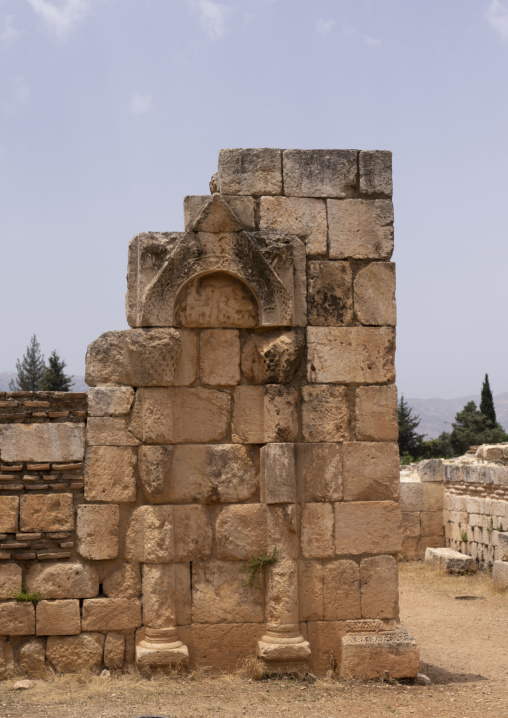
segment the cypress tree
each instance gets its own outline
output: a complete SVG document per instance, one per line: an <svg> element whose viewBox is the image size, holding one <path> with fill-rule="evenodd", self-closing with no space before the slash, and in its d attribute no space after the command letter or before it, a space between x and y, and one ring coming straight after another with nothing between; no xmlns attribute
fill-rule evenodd
<svg viewBox="0 0 508 718"><path fill-rule="evenodd" d="M496 415L493 397L488 378L488 374L486 374L482 387L481 394L480 411L488 420L493 426L497 423Z"/></svg>
<svg viewBox="0 0 508 718"><path fill-rule="evenodd" d="M17 375L15 381L11 380L9 385L10 391L30 391L34 392L42 389L42 382L46 369L44 359L38 342L35 333L32 337L24 355L21 361L17 360L16 365Z"/></svg>
<svg viewBox="0 0 508 718"><path fill-rule="evenodd" d="M56 351L54 349L49 357L48 364L42 380L42 388L47 391L69 391L72 383L72 378L64 373L64 369L66 365L65 361L61 360Z"/></svg>

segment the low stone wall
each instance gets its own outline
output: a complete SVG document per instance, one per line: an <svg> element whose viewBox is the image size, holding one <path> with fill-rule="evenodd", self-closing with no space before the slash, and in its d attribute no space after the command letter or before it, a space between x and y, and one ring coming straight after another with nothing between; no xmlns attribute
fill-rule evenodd
<svg viewBox="0 0 508 718"><path fill-rule="evenodd" d="M444 517L443 513L444 503L443 469L441 460L428 460L408 466L401 466L400 479L400 504L402 515L402 526L403 536L401 556L407 560L424 559L426 548L444 547Z"/></svg>

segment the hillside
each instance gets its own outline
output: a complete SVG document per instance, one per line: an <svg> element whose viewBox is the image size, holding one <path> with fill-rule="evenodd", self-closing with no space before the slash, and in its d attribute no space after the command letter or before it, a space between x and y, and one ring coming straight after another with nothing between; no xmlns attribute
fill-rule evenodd
<svg viewBox="0 0 508 718"><path fill-rule="evenodd" d="M418 433L426 434L426 438L435 438L442 432L451 430L451 425L457 412L461 410L468 401L475 401L479 405L481 395L471 395L450 399L432 398L428 399L410 398L405 399L422 421L417 429ZM494 396L494 400L497 418L504 429L508 432L508 391Z"/></svg>

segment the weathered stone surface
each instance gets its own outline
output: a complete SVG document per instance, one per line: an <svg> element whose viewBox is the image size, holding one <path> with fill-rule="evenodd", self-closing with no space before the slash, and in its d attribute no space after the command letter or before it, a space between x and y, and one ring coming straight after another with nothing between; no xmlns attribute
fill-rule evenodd
<svg viewBox="0 0 508 718"><path fill-rule="evenodd" d="M75 599L70 599L66 600L43 600L38 602L36 608L36 635L41 636L64 635L78 635L81 631L81 621L79 600Z"/></svg>
<svg viewBox="0 0 508 718"><path fill-rule="evenodd" d="M90 501L130 502L136 500L136 449L131 447L102 446L88 447L85 463L85 498Z"/></svg>
<svg viewBox="0 0 508 718"><path fill-rule="evenodd" d="M362 324L378 326L385 325L396 326L395 277L395 264L387 262L373 262L360 270L354 278L354 304L356 317Z"/></svg>
<svg viewBox="0 0 508 718"><path fill-rule="evenodd" d="M29 567L26 574L26 587L29 592L39 591L47 599L87 598L97 596L99 591L99 577L95 567L71 561L67 562L36 563Z"/></svg>
<svg viewBox="0 0 508 718"><path fill-rule="evenodd" d="M138 454L138 468L140 480L145 502L150 503L170 503L173 492L173 463L174 447L170 445L145 445L139 447Z"/></svg>
<svg viewBox="0 0 508 718"><path fill-rule="evenodd" d="M4 563L0 565L0 599L9 599L13 597L13 594L21 592L22 588L22 571L21 567L14 563Z"/></svg>
<svg viewBox="0 0 508 718"><path fill-rule="evenodd" d="M365 442L348 442L344 444L343 467L344 495L345 501L378 500L399 500L399 452L397 443Z"/></svg>
<svg viewBox="0 0 508 718"><path fill-rule="evenodd" d="M271 554L276 548L278 559L297 559L300 555L300 539L298 530L299 512L295 504L273 505L267 505L267 520L268 552Z"/></svg>
<svg viewBox="0 0 508 718"><path fill-rule="evenodd" d="M340 560L327 563L323 565L323 583L324 619L330 621L361 618L360 590L360 573L358 564L351 560Z"/></svg>
<svg viewBox="0 0 508 718"><path fill-rule="evenodd" d="M103 560L117 558L119 549L119 530L120 510L118 504L105 504L97 505L83 504L78 506L76 531L78 543L77 547L80 555L89 560Z"/></svg>
<svg viewBox="0 0 508 718"><path fill-rule="evenodd" d="M127 417L89 417L87 422L86 435L87 446L137 446L140 442L129 430L129 421Z"/></svg>
<svg viewBox="0 0 508 718"><path fill-rule="evenodd" d="M43 675L45 668L45 648L42 642L37 639L30 639L21 646L19 651L18 668L22 675L38 677Z"/></svg>
<svg viewBox="0 0 508 718"><path fill-rule="evenodd" d="M444 480L443 463L443 459L427 459L419 462L417 466L418 476L422 482L437 482L442 483Z"/></svg>
<svg viewBox="0 0 508 718"><path fill-rule="evenodd" d="M0 496L0 532L5 533L14 533L18 531L19 496Z"/></svg>
<svg viewBox="0 0 508 718"><path fill-rule="evenodd" d="M154 565L144 564L142 573L143 599L143 626L153 628L169 628L174 626L176 621L176 608L175 573L173 564L166 564Z"/></svg>
<svg viewBox="0 0 508 718"><path fill-rule="evenodd" d="M106 576L103 580L103 591L105 595L109 597L133 598L141 596L141 581L140 568L138 564L124 563L118 568Z"/></svg>
<svg viewBox="0 0 508 718"><path fill-rule="evenodd" d="M333 535L334 521L333 508L330 503L308 503L303 508L302 515L301 536L302 554L304 558L328 558L333 557L334 553Z"/></svg>
<svg viewBox="0 0 508 718"><path fill-rule="evenodd" d="M28 602L7 601L0 603L0 635L11 636L16 636L31 635L35 634L35 613L33 604Z"/></svg>
<svg viewBox="0 0 508 718"><path fill-rule="evenodd" d="M97 633L83 633L78 636L62 637L52 636L48 638L46 652L47 660L58 673L78 673L85 670L98 670L102 664L104 641L104 635Z"/></svg>
<svg viewBox="0 0 508 718"><path fill-rule="evenodd" d="M264 442L280 442L293 441L297 438L298 428L297 405L298 396L297 391L294 387L288 387L275 384L271 385L266 385L264 391Z"/></svg>
<svg viewBox="0 0 508 718"><path fill-rule="evenodd" d="M400 503L401 509L405 512L420 512L425 510L423 483L416 481L402 480L400 483Z"/></svg>
<svg viewBox="0 0 508 718"><path fill-rule="evenodd" d="M266 620L268 624L283 625L298 624L297 561L287 558L279 557L266 573Z"/></svg>
<svg viewBox="0 0 508 718"><path fill-rule="evenodd" d="M340 676L347 680L353 679L366 680L378 679L388 676L393 679L406 678L414 678L418 672L420 659L419 652L416 641L401 627L395 632L368 635L356 634L345 635L342 639L342 657L340 667Z"/></svg>
<svg viewBox="0 0 508 718"><path fill-rule="evenodd" d="M360 180L360 193L370 195L384 195L391 198L392 192L392 153L388 151L383 151L376 150L372 151L360 151L359 158Z"/></svg>
<svg viewBox="0 0 508 718"><path fill-rule="evenodd" d="M508 561L508 532L498 532L498 559L502 561ZM0 583L1 585L1 578Z"/></svg>
<svg viewBox="0 0 508 718"><path fill-rule="evenodd" d="M314 560L300 560L298 563L298 599L299 621L323 620L324 609L323 598L323 562Z"/></svg>
<svg viewBox="0 0 508 718"><path fill-rule="evenodd" d="M35 494L21 496L20 505L20 529L25 532L58 531L69 531L74 529L74 511L72 494L53 494L47 495Z"/></svg>
<svg viewBox="0 0 508 718"><path fill-rule="evenodd" d="M198 387L200 388L151 389L138 389L133 411L131 427L132 433L145 443L155 444L178 443L201 443L224 440L227 434L230 419L231 397L227 392Z"/></svg>
<svg viewBox="0 0 508 718"><path fill-rule="evenodd" d="M280 149L264 148L254 149L223 149L219 151L218 182L221 194L228 195L277 195L282 193L282 153Z"/></svg>
<svg viewBox="0 0 508 718"><path fill-rule="evenodd" d="M335 504L335 549L337 555L356 555L366 553L394 553L401 550L401 517L398 505L394 502L388 501L368 501L362 502L339 503Z"/></svg>
<svg viewBox="0 0 508 718"><path fill-rule="evenodd" d="M300 364L304 349L304 336L302 331L281 331L275 330L258 334L252 334L245 342L242 353L242 371L248 381L254 384L277 383L285 384L291 381Z"/></svg>
<svg viewBox="0 0 508 718"><path fill-rule="evenodd" d="M345 621L319 621L309 621L307 625L307 636L312 648L310 659L310 670L317 676L325 676L330 670L334 670L336 663L340 663L341 651L341 640L346 632L346 626Z"/></svg>
<svg viewBox="0 0 508 718"><path fill-rule="evenodd" d="M495 586L499 588L504 589L508 588L508 562L501 560L497 560L493 562L492 575L493 581Z"/></svg>
<svg viewBox="0 0 508 718"><path fill-rule="evenodd" d="M357 174L357 150L300 150L288 149L283 152L284 193L288 196L307 197L345 197L351 194L356 188Z"/></svg>
<svg viewBox="0 0 508 718"><path fill-rule="evenodd" d="M174 559L173 536L173 512L171 506L140 506L133 511L128 524L125 546L125 558L132 563L171 563Z"/></svg>
<svg viewBox="0 0 508 718"><path fill-rule="evenodd" d="M176 307L176 323L183 327L255 327L259 322L259 309L255 298L251 290L240 280L228 274L219 273L196 277L185 285L178 296L178 303Z"/></svg>
<svg viewBox="0 0 508 718"><path fill-rule="evenodd" d="M342 499L343 493L342 464L342 445L334 443L297 443L295 447L295 462L298 491L301 500L307 502L330 501L338 501Z"/></svg>
<svg viewBox="0 0 508 718"><path fill-rule="evenodd" d="M132 387L122 386L106 386L91 387L87 392L88 417L119 416L128 414L131 408L134 397L134 391Z"/></svg>
<svg viewBox="0 0 508 718"><path fill-rule="evenodd" d="M327 222L325 201L321 199L296 198L278 196L280 197L262 197L260 204L260 230L279 231L299 236L305 241L307 256L325 255L327 250Z"/></svg>
<svg viewBox="0 0 508 718"><path fill-rule="evenodd" d="M213 535L208 510L206 506L174 506L174 549L176 561L198 561L209 557L211 552Z"/></svg>
<svg viewBox="0 0 508 718"><path fill-rule="evenodd" d="M294 456L294 445L290 443L271 443L262 447L260 452L261 466L261 500L266 504L287 503L294 503L296 499L295 463Z"/></svg>
<svg viewBox="0 0 508 718"><path fill-rule="evenodd" d="M259 504L248 504L224 507L216 518L215 533L215 554L219 559L245 560L252 556L258 556L267 552L267 534L266 511L264 506Z"/></svg>
<svg viewBox="0 0 508 718"><path fill-rule="evenodd" d="M260 386L253 386L243 385L235 388L233 395L233 407L232 438L233 442L238 443L259 444L264 443L264 387Z"/></svg>
<svg viewBox="0 0 508 718"><path fill-rule="evenodd" d="M349 415L346 398L346 389L342 386L315 385L302 387L302 427L305 440L311 442L331 442L344 441L349 438Z"/></svg>
<svg viewBox="0 0 508 718"><path fill-rule="evenodd" d="M104 664L107 669L121 669L123 665L125 652L125 638L123 635L114 633L107 633L104 645Z"/></svg>
<svg viewBox="0 0 508 718"><path fill-rule="evenodd" d="M83 631L117 631L132 630L141 626L141 608L140 601L135 598L130 599L126 598L98 598L84 600L82 612L82 621Z"/></svg>
<svg viewBox="0 0 508 718"><path fill-rule="evenodd" d="M386 327L375 328L367 327L307 327L308 347L308 378L310 382L338 383L342 384L355 383L370 383L393 382L395 378L394 358L395 342L394 329Z"/></svg>
<svg viewBox="0 0 508 718"><path fill-rule="evenodd" d="M242 226L246 229L255 230L255 201L253 197L247 196L238 196L221 194L221 197L235 215ZM186 231L190 230L203 208L210 201L210 195L191 195L184 197L184 222Z"/></svg>
<svg viewBox="0 0 508 718"><path fill-rule="evenodd" d="M385 619L398 618L398 574L397 563L392 556L383 555L361 560L360 568L361 599L362 617Z"/></svg>
<svg viewBox="0 0 508 718"><path fill-rule="evenodd" d="M421 515L421 534L423 537L438 536L444 538L444 523L442 510L438 511L423 511Z"/></svg>
<svg viewBox="0 0 508 718"><path fill-rule="evenodd" d="M200 339L200 375L202 384L214 386L236 386L240 381L240 345L239 334L238 330L216 329L202 331Z"/></svg>
<svg viewBox="0 0 508 718"><path fill-rule="evenodd" d="M42 423L38 424L9 424L2 427L2 462L71 462L82 461L84 455L85 437L85 428L83 424L77 423L59 423L53 424Z"/></svg>
<svg viewBox="0 0 508 718"><path fill-rule="evenodd" d="M187 629L179 629L179 635L189 647L191 665L215 666L224 671L235 671L242 661L249 657L255 656L256 650L256 645L264 630L263 624L257 623L246 623L219 625L194 623L192 627Z"/></svg>
<svg viewBox="0 0 508 718"><path fill-rule="evenodd" d="M361 441L396 441L398 436L397 393L397 388L393 386L368 386L358 387L356 393L356 438Z"/></svg>
<svg viewBox="0 0 508 718"><path fill-rule="evenodd" d="M421 535L421 512L408 512L402 511L402 534L405 539L409 537L417 538ZM403 546L403 552L404 550L404 544Z"/></svg>
<svg viewBox="0 0 508 718"><path fill-rule="evenodd" d="M310 325L327 326L341 326L350 324L353 319L353 305L352 272L349 262L314 261L309 263L308 272L308 320Z"/></svg>
<svg viewBox="0 0 508 718"><path fill-rule="evenodd" d="M327 201L329 232L329 250L331 259L390 259L393 249L393 206L391 201L387 199L378 199L370 200L354 199L336 200L332 199Z"/></svg>
<svg viewBox="0 0 508 718"><path fill-rule="evenodd" d="M264 619L263 593L253 587L247 587L242 585L247 577L239 572L243 562L211 560L204 563L193 564L192 603L192 618L195 623L261 623Z"/></svg>
<svg viewBox="0 0 508 718"><path fill-rule="evenodd" d="M87 350L85 380L90 386L113 383L134 386L173 386L177 364L181 348L181 334L178 330L166 328L146 329L137 328L124 331L113 331L107 332L90 344Z"/></svg>
<svg viewBox="0 0 508 718"><path fill-rule="evenodd" d="M461 553L450 548L437 547L437 548L428 547L425 552L425 561L430 562L439 567L448 573L459 574L475 572L477 569L477 565L475 561L472 557Z"/></svg>

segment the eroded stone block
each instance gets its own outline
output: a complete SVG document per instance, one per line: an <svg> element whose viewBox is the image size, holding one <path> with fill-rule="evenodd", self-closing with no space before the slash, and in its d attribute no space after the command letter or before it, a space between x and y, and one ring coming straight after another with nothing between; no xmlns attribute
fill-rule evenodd
<svg viewBox="0 0 508 718"><path fill-rule="evenodd" d="M221 559L245 560L252 556L256 556L267 552L267 534L266 511L264 506L259 504L248 504L224 507L217 516L215 528L216 556Z"/></svg>
<svg viewBox="0 0 508 718"><path fill-rule="evenodd" d="M7 601L0 603L0 635L11 636L18 636L31 635L35 634L35 613L33 604L29 602Z"/></svg>
<svg viewBox="0 0 508 718"><path fill-rule="evenodd" d="M242 371L248 381L254 384L278 383L285 384L291 381L300 364L304 348L304 337L302 331L280 331L276 330L249 336L245 343L242 353Z"/></svg>
<svg viewBox="0 0 508 718"><path fill-rule="evenodd" d="M343 467L344 493L345 501L376 500L398 500L399 494L399 452L397 443L367 442L348 442L344 444Z"/></svg>
<svg viewBox="0 0 508 718"><path fill-rule="evenodd" d="M287 149L283 153L284 192L286 196L308 197L347 197L356 189L357 175L357 150L301 150Z"/></svg>
<svg viewBox="0 0 508 718"><path fill-rule="evenodd" d="M280 149L264 148L254 149L223 149L219 151L218 182L221 194L230 195L276 195L282 193L282 153Z"/></svg>
<svg viewBox="0 0 508 718"><path fill-rule="evenodd" d="M396 441L398 436L397 393L397 387L393 386L368 386L358 387L356 393L356 438L361 441Z"/></svg>
<svg viewBox="0 0 508 718"><path fill-rule="evenodd" d="M201 332L200 343L200 375L202 384L214 386L236 386L240 381L240 345L239 334L238 330L214 329L209 329Z"/></svg>
<svg viewBox="0 0 508 718"><path fill-rule="evenodd" d="M418 475L421 482L431 482L442 483L444 479L443 464L443 459L427 459L419 462L417 466Z"/></svg>
<svg viewBox="0 0 508 718"><path fill-rule="evenodd" d="M37 639L30 639L21 646L19 651L18 666L20 672L24 675L38 677L43 675L45 668L45 647L42 641Z"/></svg>
<svg viewBox="0 0 508 718"><path fill-rule="evenodd" d="M271 443L262 447L260 452L261 466L261 500L266 504L287 503L294 503L296 499L295 465L294 456L294 445L289 443Z"/></svg>
<svg viewBox="0 0 508 718"><path fill-rule="evenodd" d="M351 560L340 560L325 563L323 569L324 618L328 621L360 619L361 614L360 591L360 572L358 564Z"/></svg>
<svg viewBox="0 0 508 718"><path fill-rule="evenodd" d="M87 408L89 417L118 416L127 415L131 408L134 397L134 391L132 387L122 386L106 386L91 387L87 392Z"/></svg>
<svg viewBox="0 0 508 718"><path fill-rule="evenodd" d="M342 463L342 445L335 443L295 443L296 459L295 463L297 478L298 490L304 502L333 501L341 501L343 494Z"/></svg>
<svg viewBox="0 0 508 718"><path fill-rule="evenodd" d="M352 272L349 262L319 261L309 262L308 277L308 320L310 325L327 326L342 326L350 324L353 319L353 305Z"/></svg>
<svg viewBox="0 0 508 718"><path fill-rule="evenodd" d="M340 676L347 680L353 679L366 680L378 679L387 676L393 679L412 678L418 673L420 658L416 641L400 626L397 631L372 635L356 634L348 634L342 638L342 657L340 667Z"/></svg>
<svg viewBox="0 0 508 718"><path fill-rule="evenodd" d="M71 462L82 461L84 455L85 437L85 428L83 424L77 423L42 423L38 424L14 424L2 426L2 462Z"/></svg>
<svg viewBox="0 0 508 718"><path fill-rule="evenodd" d="M362 502L335 503L335 549L337 555L356 555L364 553L394 553L401 550L401 517L398 505L391 501L364 501Z"/></svg>
<svg viewBox="0 0 508 718"><path fill-rule="evenodd" d="M260 386L253 386L243 385L235 388L233 395L233 409L232 436L233 442L238 443L259 444L264 443L264 387Z"/></svg>
<svg viewBox="0 0 508 718"><path fill-rule="evenodd" d="M211 560L204 563L193 564L192 602L192 616L193 622L214 624L221 623L261 623L264 619L264 604L262 592L253 587L243 586L247 578L246 574L238 573L243 562Z"/></svg>
<svg viewBox="0 0 508 718"><path fill-rule="evenodd" d="M0 565L0 599L11 599L15 593L21 592L22 588L22 571L21 567L14 563L4 563Z"/></svg>
<svg viewBox="0 0 508 718"><path fill-rule="evenodd" d="M78 673L85 670L93 670L98 671L102 663L104 642L105 636L99 633L83 633L75 636L63 637L52 636L48 638L46 650L47 660L58 673Z"/></svg>
<svg viewBox="0 0 508 718"><path fill-rule="evenodd" d="M77 522L76 529L79 554L85 558L91 560L103 560L117 558L119 549L119 530L120 510L117 504L106 504L96 505L82 504L77 507Z"/></svg>
<svg viewBox="0 0 508 718"><path fill-rule="evenodd" d="M74 517L73 498L72 494L31 494L20 497L20 527L22 531L31 532L72 531L74 527Z"/></svg>
<svg viewBox="0 0 508 718"><path fill-rule="evenodd" d="M141 608L140 601L135 598L130 599L126 598L97 598L84 600L82 612L82 621L83 631L122 631L133 630L142 625L141 616Z"/></svg>
<svg viewBox="0 0 508 718"><path fill-rule="evenodd" d="M387 262L374 262L361 269L356 275L354 281L354 304L356 317L363 325L383 326L381 325L396 326L395 277L395 264Z"/></svg>
<svg viewBox="0 0 508 718"><path fill-rule="evenodd" d="M140 506L134 510L128 523L125 546L125 556L130 563L171 563L174 559L173 536L173 514L171 506Z"/></svg>
<svg viewBox="0 0 508 718"><path fill-rule="evenodd" d="M103 578L103 591L105 595L109 597L134 598L141 595L141 581L140 568L138 564L124 563L118 568Z"/></svg>
<svg viewBox="0 0 508 718"><path fill-rule="evenodd" d="M393 251L393 206L391 200L383 199L364 200L360 199L347 199L341 200L329 199L327 203L329 231L329 250L331 259L390 259Z"/></svg>
<svg viewBox="0 0 508 718"><path fill-rule="evenodd" d="M143 594L143 626L153 628L166 628L174 626L176 621L176 613L175 580L174 565L170 564L155 565L145 564L143 568L142 578Z"/></svg>
<svg viewBox="0 0 508 718"><path fill-rule="evenodd" d="M39 591L47 599L63 599L96 597L99 592L99 578L96 567L71 561L67 562L35 563L30 566L26 574L26 585L29 592Z"/></svg>
<svg viewBox="0 0 508 718"><path fill-rule="evenodd" d="M325 255L327 248L327 222L325 201L320 199L314 199L287 197L262 197L260 204L260 230L279 231L296 235L305 239L306 252L308 256Z"/></svg>
<svg viewBox="0 0 508 718"><path fill-rule="evenodd" d="M81 621L79 600L73 599L66 600L42 600L37 603L36 610L36 635L41 636L68 635L78 635L81 631Z"/></svg>
<svg viewBox="0 0 508 718"><path fill-rule="evenodd" d="M308 503L303 508L302 514L301 537L302 554L304 558L331 558L334 554L333 535L334 521L333 508L330 503Z"/></svg>
<svg viewBox="0 0 508 718"><path fill-rule="evenodd" d="M298 563L298 597L299 621L323 620L324 610L323 585L323 562L314 560L300 560Z"/></svg>
<svg viewBox="0 0 508 718"><path fill-rule="evenodd" d="M86 433L87 446L138 446L140 442L129 430L129 421L127 417L89 417L87 422Z"/></svg>
<svg viewBox="0 0 508 718"><path fill-rule="evenodd" d="M213 536L208 510L206 506L185 505L181 506L174 506L174 549L176 561L198 561L209 557L211 553Z"/></svg>
<svg viewBox="0 0 508 718"><path fill-rule="evenodd" d="M335 442L346 441L349 437L349 414L346 399L346 390L344 386L339 387L326 385L302 386L302 427L305 440L311 442Z"/></svg>
<svg viewBox="0 0 508 718"><path fill-rule="evenodd" d="M104 664L107 669L121 669L123 665L125 652L125 638L123 635L115 633L108 633L106 636L104 646Z"/></svg>
<svg viewBox="0 0 508 718"><path fill-rule="evenodd" d="M374 618L385 619L398 618L398 574L397 563L392 556L383 555L361 560L360 568L361 600L363 618Z"/></svg>
<svg viewBox="0 0 508 718"><path fill-rule="evenodd" d="M373 150L375 151L360 151L359 156L360 182L360 193L370 195L383 195L389 197L392 195L392 153L388 151Z"/></svg>
<svg viewBox="0 0 508 718"><path fill-rule="evenodd" d="M136 449L132 447L102 446L88 447L85 462L85 498L90 501L133 502L136 498Z"/></svg>
<svg viewBox="0 0 508 718"><path fill-rule="evenodd" d="M255 201L253 197L247 196L237 196L220 194L222 198L245 229L252 230L256 229L255 222ZM210 201L210 195L192 195L184 197L184 222L186 231L190 230L195 221L203 208Z"/></svg>
<svg viewBox="0 0 508 718"><path fill-rule="evenodd" d="M290 442L296 439L298 431L297 403L298 397L297 390L292 387L288 387L275 384L271 385L266 385L264 391L264 442Z"/></svg>
<svg viewBox="0 0 508 718"><path fill-rule="evenodd" d="M19 519L18 520L19 508L19 497L15 496L0 496L0 532L5 533L14 533L18 531Z"/></svg>

